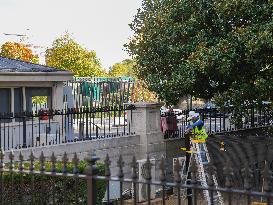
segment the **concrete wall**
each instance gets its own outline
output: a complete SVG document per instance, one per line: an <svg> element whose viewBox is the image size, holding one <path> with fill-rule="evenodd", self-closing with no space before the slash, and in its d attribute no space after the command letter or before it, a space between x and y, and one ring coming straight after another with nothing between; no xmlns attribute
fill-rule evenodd
<svg viewBox="0 0 273 205"><path fill-rule="evenodd" d="M71 159L74 153L77 153L80 159L84 159L87 155L88 152L94 152L103 160L108 153L113 164L111 165L113 174L117 173L116 161L118 160L119 155L122 155L125 162L125 175L130 174L131 169L130 164L134 155L138 159L136 160L146 159L147 155L151 158L155 158L155 167L157 171L159 168L159 162L162 156L165 156L168 167L168 173L172 172L172 166L173 158L184 155L180 149L183 145L183 139L174 139L164 140L163 135L160 129L160 114L159 110L160 104L152 103L141 103L135 105L137 109L132 111L132 119L128 117L128 123L130 123L132 131L135 131L136 135L130 136L124 136L112 138L88 141L76 142L42 147L38 147L31 149L22 149L21 152L26 160L29 156L32 149L33 153L38 158L42 150L45 156L49 158L53 151L60 161L60 159L65 151ZM19 150L14 150L16 160L19 154ZM156 171L156 179L160 173ZM129 112L127 116L130 116Z"/></svg>
<svg viewBox="0 0 273 205"><path fill-rule="evenodd" d="M38 160L40 154L42 151L49 161L50 157L53 151L58 160L61 160L65 151L67 153L69 158L72 160L74 153L77 153L78 157L82 160L86 158L89 152L95 152L98 157L100 157L100 161L102 162L108 153L112 162L111 166L113 175L117 173L117 166L116 166L119 155L123 155L122 156L125 162L125 174L130 174L131 167L130 166L133 156L136 156L137 160L141 160L143 153L141 153L142 147L145 147L147 145L140 143L140 135L136 135L132 136L127 136L112 138L101 140L84 141L80 142L67 143L59 145L55 145L40 147L29 149L14 150L15 159L17 159L20 152L20 150L26 161L29 157L32 150L37 160ZM180 150L180 147L183 146L181 139L171 139L169 140L163 140L159 143L148 145L153 149L149 150L151 158L156 159L156 169L158 169L160 159L163 156L167 158L166 162L169 168L169 174L171 174L172 166L172 158L184 155ZM8 158L9 150L5 154L5 162L8 162Z"/></svg>

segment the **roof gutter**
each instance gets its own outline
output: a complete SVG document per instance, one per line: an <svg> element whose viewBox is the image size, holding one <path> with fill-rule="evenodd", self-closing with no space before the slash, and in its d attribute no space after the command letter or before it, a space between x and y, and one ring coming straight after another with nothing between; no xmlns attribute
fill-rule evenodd
<svg viewBox="0 0 273 205"><path fill-rule="evenodd" d="M27 81L29 82L34 81L38 82L36 81L68 81L73 79L73 73L71 72L0 72L0 81L17 82Z"/></svg>

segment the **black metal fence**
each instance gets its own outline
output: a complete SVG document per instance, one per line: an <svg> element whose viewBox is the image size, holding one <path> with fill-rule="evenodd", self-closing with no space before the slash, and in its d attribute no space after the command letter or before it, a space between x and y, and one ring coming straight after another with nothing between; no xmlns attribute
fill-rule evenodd
<svg viewBox="0 0 273 205"><path fill-rule="evenodd" d="M132 91L134 86L134 79L129 77L125 78L99 78L79 77L75 77L73 81L66 82L64 87L71 87L67 91L69 95L65 92L64 99L65 106L69 106L69 97L73 98L72 102L74 107L78 108L85 107L94 108L108 106L114 107L115 106L119 106L124 104L130 102L131 98Z"/></svg>
<svg viewBox="0 0 273 205"><path fill-rule="evenodd" d="M68 164L70 161L65 153L62 159L61 172L56 173L56 165L57 161L54 152L48 161L42 152L37 162L32 152L26 161L20 153L19 159L14 159L14 154L11 152L7 154L8 159L8 163L4 163L4 154L1 150L0 155L0 192L1 204L86 204L90 205L103 204L135 204L146 202L145 204L186 204L190 205L205 204L245 204L250 205L257 201L260 204L272 205L273 201L272 184L272 172L266 164L262 173L263 179L263 192L252 191L251 182L251 170L247 165L244 170L244 189L236 189L231 182L233 169L228 162L224 168L225 182L225 187L215 187L213 176L214 174L214 167L211 163L207 167L207 186L202 186L197 178L198 167L193 162L189 168L191 179L183 181L181 177L181 165L178 159L174 164L172 178L173 179L167 180L167 175L166 162L164 158L160 160L158 170L160 176L157 181L151 171L154 165L148 156L147 159L139 171L139 165L135 157L129 163L131 170L131 176L125 179L124 168L126 163L121 155L116 163L118 170L117 175L112 176L110 167L112 164L107 154L104 162L105 172L100 174L97 165L98 157L93 154L89 155L86 160L87 162L84 173L80 173L79 160L76 154L72 160L72 172L68 171ZM103 188L106 192L103 200L98 200L98 193L100 188ZM111 188L110 184L115 181L119 186ZM114 199L112 198L113 188L116 188L116 194ZM124 190L127 183L131 188L127 191ZM101 182L105 182L105 188L98 184ZM86 185L84 189L80 189L84 183ZM208 194L209 198L204 196Z"/></svg>
<svg viewBox="0 0 273 205"><path fill-rule="evenodd" d="M208 134L219 132L225 132L262 126L267 126L273 124L273 110L272 106L259 106L255 107L246 107L239 110L232 108L228 108L223 110L213 109L198 109L192 110L200 114L200 119L204 122L204 125ZM186 129L190 122L189 118L188 120L190 110L183 110L180 112L169 112L161 113L162 130L164 133L166 138L179 137L184 137L184 133Z"/></svg>
<svg viewBox="0 0 273 205"><path fill-rule="evenodd" d="M0 145L4 150L30 147L51 145L77 141L107 138L132 134L131 125L132 120L128 120L127 124L127 118L132 118L132 112L130 112L130 116L127 116L130 110L135 109L131 104L126 106L93 108L86 108L76 109L78 108L59 110L41 110L37 112L9 113L0 113Z"/></svg>

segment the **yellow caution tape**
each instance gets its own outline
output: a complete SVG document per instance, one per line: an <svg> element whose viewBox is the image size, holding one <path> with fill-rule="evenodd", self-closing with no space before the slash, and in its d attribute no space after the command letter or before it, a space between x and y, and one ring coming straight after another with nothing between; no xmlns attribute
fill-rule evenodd
<svg viewBox="0 0 273 205"><path fill-rule="evenodd" d="M252 202L251 205L269 205L267 203L261 202Z"/></svg>
<svg viewBox="0 0 273 205"><path fill-rule="evenodd" d="M180 148L181 150L187 152L188 153L192 153L192 151L187 151L187 149L183 147L184 148Z"/></svg>
<svg viewBox="0 0 273 205"><path fill-rule="evenodd" d="M202 139L199 140L190 140L194 143L204 143L206 141Z"/></svg>

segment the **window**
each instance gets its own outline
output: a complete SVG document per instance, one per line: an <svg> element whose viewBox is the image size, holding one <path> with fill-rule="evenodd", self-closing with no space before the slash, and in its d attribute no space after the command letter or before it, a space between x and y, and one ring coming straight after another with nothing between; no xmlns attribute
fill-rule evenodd
<svg viewBox="0 0 273 205"><path fill-rule="evenodd" d="M30 112L36 112L40 110L41 109L46 108L50 109L51 107L51 88L41 88L33 87L29 87L27 88L26 89L26 110Z"/></svg>
<svg viewBox="0 0 273 205"><path fill-rule="evenodd" d="M10 97L11 99L11 89L9 88L0 88L0 97L1 95L0 102L0 113L7 113L11 112L11 108L10 104L11 100Z"/></svg>
<svg viewBox="0 0 273 205"><path fill-rule="evenodd" d="M23 101L22 88L14 88L14 113L18 113L23 112Z"/></svg>

